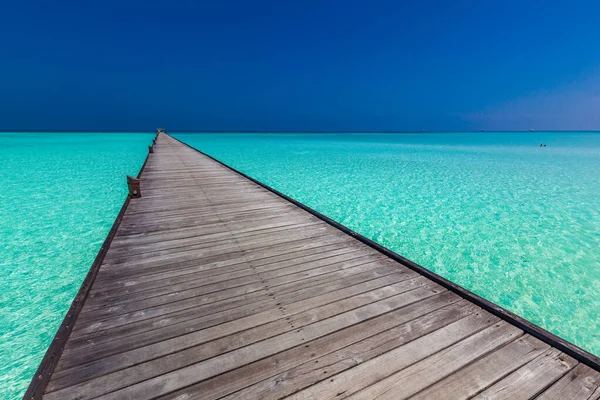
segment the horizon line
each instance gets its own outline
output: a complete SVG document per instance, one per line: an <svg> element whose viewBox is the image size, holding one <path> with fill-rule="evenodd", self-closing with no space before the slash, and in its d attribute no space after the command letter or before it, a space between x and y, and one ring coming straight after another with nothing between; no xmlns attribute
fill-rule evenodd
<svg viewBox="0 0 600 400"><path fill-rule="evenodd" d="M254 129L250 130L166 130L167 132L176 133L261 133L267 134L272 133L346 133L352 134L355 133L526 133L579 132L600 132L600 130L586 130L582 129L574 130L261 130ZM56 130L0 130L0 133L155 133L156 129L148 130L121 130L117 129L105 130L80 130L74 129Z"/></svg>

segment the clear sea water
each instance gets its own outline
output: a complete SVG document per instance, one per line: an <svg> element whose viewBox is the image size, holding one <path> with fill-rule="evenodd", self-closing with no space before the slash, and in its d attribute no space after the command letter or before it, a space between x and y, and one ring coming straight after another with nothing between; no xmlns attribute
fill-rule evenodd
<svg viewBox="0 0 600 400"><path fill-rule="evenodd" d="M58 133L0 133L0 399L16 399L21 398L110 228L122 205L127 193L125 174L136 176L144 160L153 135L137 133L126 134Z"/></svg>
<svg viewBox="0 0 600 400"><path fill-rule="evenodd" d="M595 354L600 356L600 132L553 132L546 133L346 134L176 134L177 138L294 198L352 229L495 303L500 305Z"/></svg>

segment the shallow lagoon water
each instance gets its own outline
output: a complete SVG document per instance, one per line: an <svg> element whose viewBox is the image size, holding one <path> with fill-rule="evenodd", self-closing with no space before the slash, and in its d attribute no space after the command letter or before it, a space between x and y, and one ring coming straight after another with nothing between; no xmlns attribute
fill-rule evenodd
<svg viewBox="0 0 600 400"><path fill-rule="evenodd" d="M352 134L178 134L173 136L311 207L350 228L489 300L500 305L595 354L600 355L600 181L600 132L530 133Z"/></svg>
<svg viewBox="0 0 600 400"><path fill-rule="evenodd" d="M80 286L122 205L127 193L125 174L136 175L143 163L153 135L137 133L126 134L108 133L0 133L0 399L17 399L21 397Z"/></svg>

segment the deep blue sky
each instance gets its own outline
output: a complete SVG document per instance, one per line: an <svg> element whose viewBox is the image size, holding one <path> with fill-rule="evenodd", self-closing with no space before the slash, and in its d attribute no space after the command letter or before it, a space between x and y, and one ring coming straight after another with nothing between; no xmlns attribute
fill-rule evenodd
<svg viewBox="0 0 600 400"><path fill-rule="evenodd" d="M411 1L230 1L226 0L204 1L14 1L0 0L2 12L0 31L0 130L26 129L143 130L163 125L172 130L325 130L600 129L600 1Z"/></svg>

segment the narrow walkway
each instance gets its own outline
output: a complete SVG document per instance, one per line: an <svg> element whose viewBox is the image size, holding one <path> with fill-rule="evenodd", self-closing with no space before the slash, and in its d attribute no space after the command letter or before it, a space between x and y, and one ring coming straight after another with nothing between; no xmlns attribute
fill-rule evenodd
<svg viewBox="0 0 600 400"><path fill-rule="evenodd" d="M538 399L600 399L600 373L469 302L276 195L162 133L141 175L142 198L132 199L45 391L45 400L84 399L319 399L527 399L539 395Z"/></svg>

